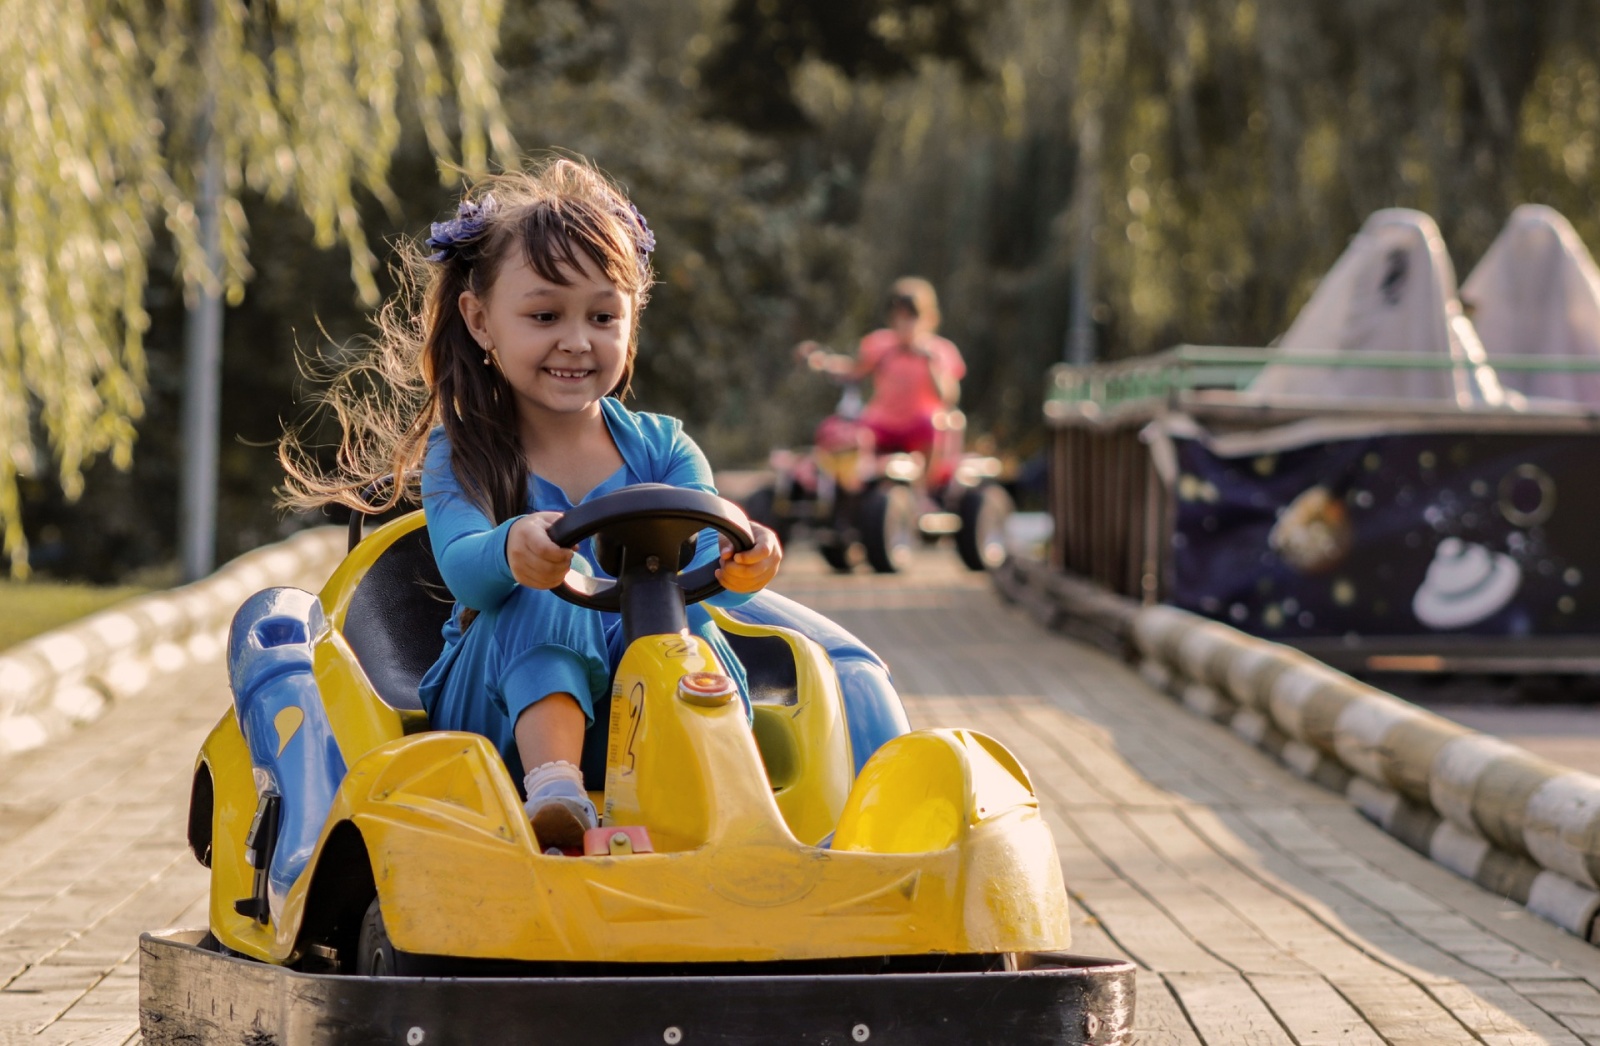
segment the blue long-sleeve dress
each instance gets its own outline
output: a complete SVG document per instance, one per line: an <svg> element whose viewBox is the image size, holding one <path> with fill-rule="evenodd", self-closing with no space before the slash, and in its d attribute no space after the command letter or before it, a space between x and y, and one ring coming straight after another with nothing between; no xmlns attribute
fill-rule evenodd
<svg viewBox="0 0 1600 1046"><path fill-rule="evenodd" d="M457 603L444 629L445 649L419 685L419 695L434 729L474 731L489 738L499 750L519 787L524 773L513 735L514 720L530 705L553 693L570 693L580 704L589 722L582 762L588 786L602 787L611 675L622 652L619 617L574 606L549 592L519 585L512 576L505 552L506 535L518 516L496 525L464 492L451 466L451 446L441 426L431 434L424 461L422 496L431 545L442 577ZM616 398L601 400L604 420L625 464L581 499L585 502L632 484L655 482L715 493L708 461L675 418L627 410ZM749 709L743 670L722 634L702 607L689 607L689 627L707 640L737 683ZM567 511L575 506L560 487L530 473L526 511ZM693 567L719 556L715 533L702 531ZM581 544L573 565L602 577L590 540ZM738 606L750 596L725 592L710 600L722 606ZM465 630L460 627L461 611L468 606L479 614Z"/></svg>

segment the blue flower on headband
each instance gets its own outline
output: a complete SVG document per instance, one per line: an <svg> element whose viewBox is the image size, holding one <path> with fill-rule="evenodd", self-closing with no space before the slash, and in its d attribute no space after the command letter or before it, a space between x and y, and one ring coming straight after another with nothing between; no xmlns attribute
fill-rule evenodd
<svg viewBox="0 0 1600 1046"><path fill-rule="evenodd" d="M656 249L656 239L645 218L636 205L629 204L632 217L638 228L638 232L636 236L636 245L642 261L647 261L649 255Z"/></svg>
<svg viewBox="0 0 1600 1046"><path fill-rule="evenodd" d="M478 202L463 200L458 207L457 217L447 222L432 223L425 245L436 252L428 256L427 261L438 263L448 261L464 246L473 242L483 235L499 205L491 193Z"/></svg>

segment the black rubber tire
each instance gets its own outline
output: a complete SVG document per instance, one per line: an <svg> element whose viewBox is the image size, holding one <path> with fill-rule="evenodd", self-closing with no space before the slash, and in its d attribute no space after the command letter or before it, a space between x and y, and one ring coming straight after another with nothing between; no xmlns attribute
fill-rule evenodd
<svg viewBox="0 0 1600 1046"><path fill-rule="evenodd" d="M742 506L751 521L762 524L774 532L782 546L787 547L789 542L792 520L780 517L776 510L776 493L772 485L757 489L745 498Z"/></svg>
<svg viewBox="0 0 1600 1046"><path fill-rule="evenodd" d="M378 899L374 897L366 912L361 925L354 972L361 976L395 976L407 973L407 956L396 950L387 933Z"/></svg>
<svg viewBox="0 0 1600 1046"><path fill-rule="evenodd" d="M837 573L846 574L853 572L853 565L850 546L846 544L823 544L818 546L818 550L825 562Z"/></svg>
<svg viewBox="0 0 1600 1046"><path fill-rule="evenodd" d="M1006 521L1014 511L1014 503L1004 487L993 483L986 483L963 493L957 510L961 520L961 527L956 536L957 550L964 564L973 571L983 571L997 568L1005 561L1004 529Z"/></svg>
<svg viewBox="0 0 1600 1046"><path fill-rule="evenodd" d="M909 565L918 533L916 496L909 488L897 483L880 484L868 493L861 506L860 529L867 562L877 573L896 573Z"/></svg>

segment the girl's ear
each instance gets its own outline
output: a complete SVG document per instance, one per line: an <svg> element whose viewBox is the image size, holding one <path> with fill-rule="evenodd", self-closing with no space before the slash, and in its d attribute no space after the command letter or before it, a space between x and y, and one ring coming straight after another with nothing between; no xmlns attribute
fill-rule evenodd
<svg viewBox="0 0 1600 1046"><path fill-rule="evenodd" d="M486 306L482 299L474 291L466 290L459 295L457 303L464 322L470 334L479 345L487 351L491 345L491 339L486 326Z"/></svg>

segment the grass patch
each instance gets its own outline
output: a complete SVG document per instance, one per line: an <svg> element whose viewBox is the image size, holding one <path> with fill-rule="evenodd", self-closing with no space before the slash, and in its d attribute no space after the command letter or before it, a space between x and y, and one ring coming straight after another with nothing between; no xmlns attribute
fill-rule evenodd
<svg viewBox="0 0 1600 1046"><path fill-rule="evenodd" d="M57 582L16 582L0 581L0 651L23 640L92 613L120 601L150 590L143 586L115 586L105 587Z"/></svg>

